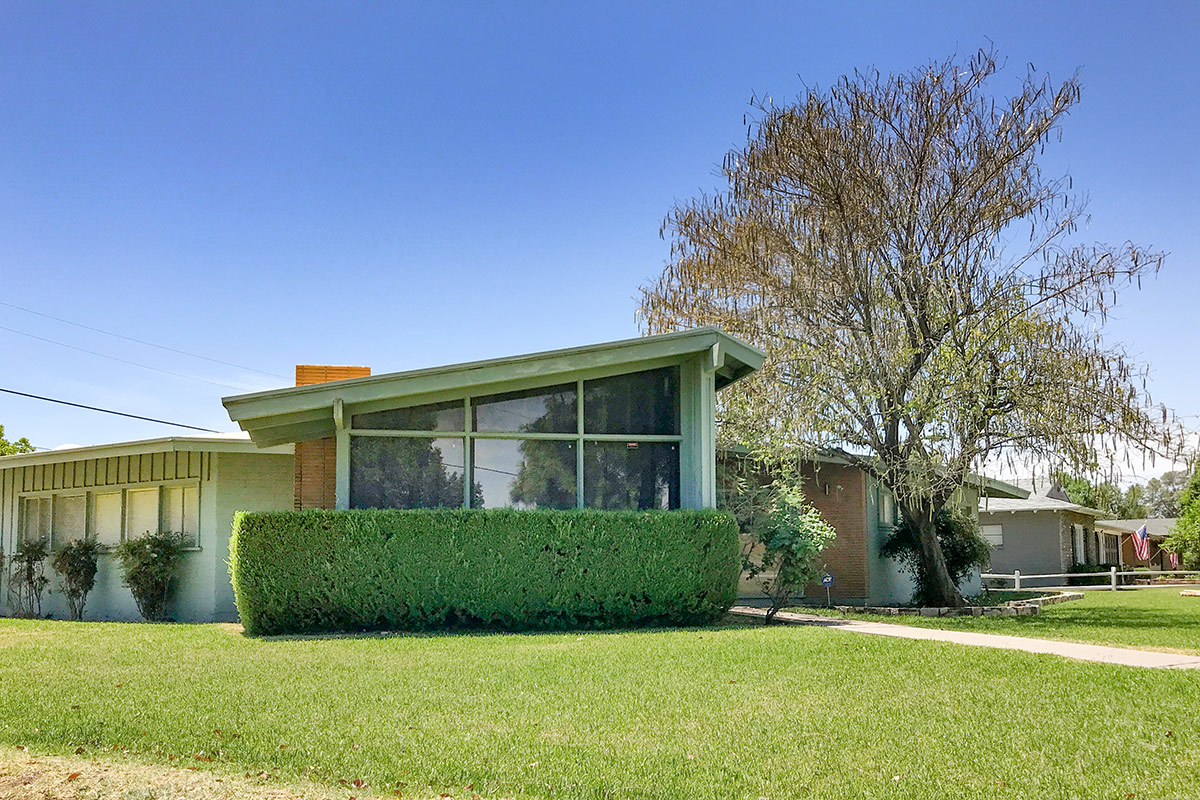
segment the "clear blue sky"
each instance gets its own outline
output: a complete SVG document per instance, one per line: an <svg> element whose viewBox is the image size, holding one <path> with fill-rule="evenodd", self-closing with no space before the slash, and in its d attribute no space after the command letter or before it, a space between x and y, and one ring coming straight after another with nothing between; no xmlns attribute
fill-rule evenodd
<svg viewBox="0 0 1200 800"><path fill-rule="evenodd" d="M896 71L993 42L1010 66L992 85L999 94L1012 89L1028 61L1057 78L1082 68L1083 100L1045 161L1052 170L1068 169L1091 198L1090 238L1153 245L1171 252L1162 277L1127 297L1108 330L1153 365L1156 396L1184 414L1200 414L1200 381L1195 360L1200 203L1198 11L1186 5L1029 4L541 3L432 4L178 3L54 4L8 2L0 13L0 300L79 322L288 376L296 362L366 364L381 372L634 336L637 287L659 272L668 251L658 226L673 201L720 186L713 170L725 152L743 140L747 101L754 90L784 99L860 66ZM218 399L234 390L139 369L0 330L1 386L226 430L233 429ZM288 381L142 347L0 306L0 326L248 390L274 387ZM163 435L170 429L0 395L0 424L44 447Z"/></svg>

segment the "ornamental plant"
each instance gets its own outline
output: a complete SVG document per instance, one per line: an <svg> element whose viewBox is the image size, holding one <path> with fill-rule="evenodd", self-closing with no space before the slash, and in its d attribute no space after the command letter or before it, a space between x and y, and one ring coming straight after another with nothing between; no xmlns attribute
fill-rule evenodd
<svg viewBox="0 0 1200 800"><path fill-rule="evenodd" d="M98 543L89 537L71 542L56 552L51 562L53 568L60 576L60 586L69 608L72 619L81 620L87 596L94 586L97 569Z"/></svg>
<svg viewBox="0 0 1200 800"><path fill-rule="evenodd" d="M816 578L820 553L836 536L836 532L805 499L798 482L779 479L770 486L770 499L763 514L750 516L750 529L764 549L760 560L744 555L743 566L751 579L762 577L762 588L771 601L764 622L769 625L780 610L790 604L793 597Z"/></svg>
<svg viewBox="0 0 1200 800"><path fill-rule="evenodd" d="M979 533L977 523L965 514L944 509L935 516L934 524L940 549L944 555L946 568L955 585L959 584L973 569L985 567L990 559L991 547ZM907 521L902 521L893 528L880 549L881 556L895 558L913 578L916 586L912 600L914 605L939 605L941 597L921 555L921 541L916 528Z"/></svg>
<svg viewBox="0 0 1200 800"><path fill-rule="evenodd" d="M140 613L147 621L163 621L166 617L166 604L188 540L185 534L168 532L155 532L120 543L114 550L121 564L124 585L131 590Z"/></svg>
<svg viewBox="0 0 1200 800"><path fill-rule="evenodd" d="M11 572L9 586L9 603L15 615L25 617L41 617L41 598L49 582L43 570L47 556L46 542L41 539L21 542L16 549L10 563Z"/></svg>

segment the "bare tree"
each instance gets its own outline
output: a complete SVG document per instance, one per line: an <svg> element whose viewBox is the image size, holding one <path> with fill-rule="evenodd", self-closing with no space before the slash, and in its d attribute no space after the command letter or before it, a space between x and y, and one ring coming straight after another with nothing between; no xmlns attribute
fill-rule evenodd
<svg viewBox="0 0 1200 800"><path fill-rule="evenodd" d="M678 204L664 221L663 232L672 242L670 261L656 283L643 287L642 316L650 333L696 324L714 324L768 350L765 370L724 395L724 434L758 449L803 453L836 446L895 492L902 517L917 528L931 596L948 605L962 603L936 538L934 519L970 474L998 458L1034 459L1083 470L1133 449L1171 456L1182 440L1164 410L1152 408L1138 368L1119 347L1107 345L1097 330L1119 289L1157 270L1163 256L1134 246L1070 245L1084 215L1084 203L1072 195L1070 178L1045 178L1037 160L1081 92L1076 77L1057 86L1030 67L1016 95L1002 102L984 93L985 82L998 71L994 53L982 51L968 60L951 59L903 75L855 72L826 91L811 89L786 106L755 98L747 145L726 155L722 170L729 189Z"/></svg>

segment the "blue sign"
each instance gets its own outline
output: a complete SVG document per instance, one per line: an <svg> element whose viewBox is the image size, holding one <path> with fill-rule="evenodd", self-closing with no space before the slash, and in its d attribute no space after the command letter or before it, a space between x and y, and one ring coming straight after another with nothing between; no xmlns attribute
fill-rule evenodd
<svg viewBox="0 0 1200 800"><path fill-rule="evenodd" d="M821 585L828 588L833 585L834 579L832 575L826 572L821 578Z"/></svg>

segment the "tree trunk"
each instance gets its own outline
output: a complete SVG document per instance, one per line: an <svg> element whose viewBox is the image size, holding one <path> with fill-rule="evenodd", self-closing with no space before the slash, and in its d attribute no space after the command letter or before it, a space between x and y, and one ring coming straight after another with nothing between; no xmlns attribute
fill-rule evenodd
<svg viewBox="0 0 1200 800"><path fill-rule="evenodd" d="M966 604L949 572L941 546L937 538L934 514L930 512L917 513L910 520L916 531L921 561L928 585L924 587L927 603L938 606L960 607Z"/></svg>

